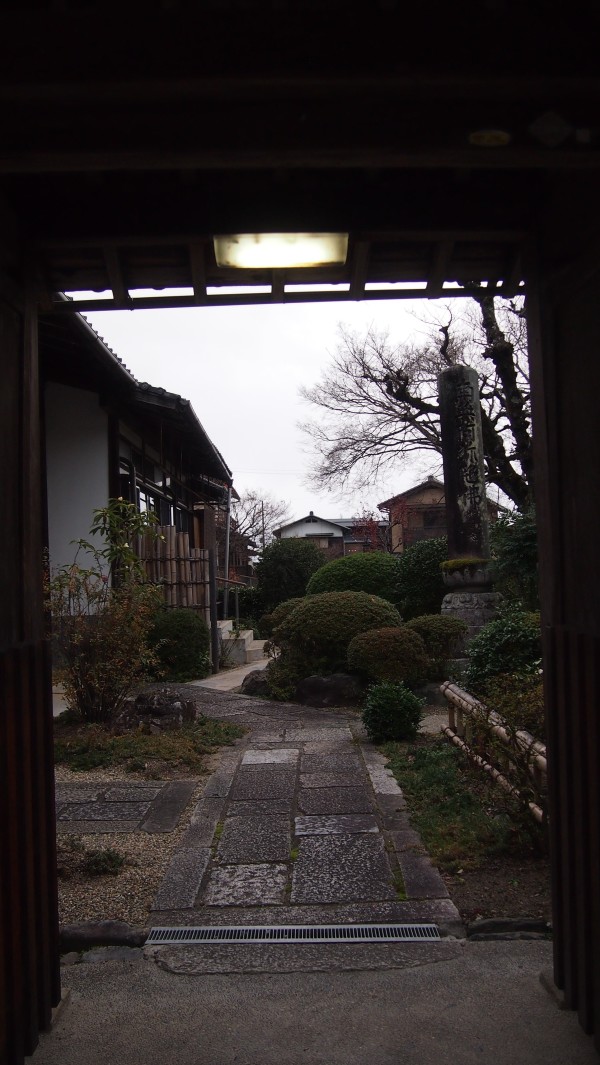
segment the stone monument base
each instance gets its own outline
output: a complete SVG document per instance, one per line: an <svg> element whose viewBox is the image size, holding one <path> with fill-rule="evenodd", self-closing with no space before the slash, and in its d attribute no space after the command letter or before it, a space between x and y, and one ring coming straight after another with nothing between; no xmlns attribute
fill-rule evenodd
<svg viewBox="0 0 600 1065"><path fill-rule="evenodd" d="M441 614L458 618L466 623L468 627L464 640L464 647L476 636L483 626L490 622L497 616L503 597L500 593L491 591L469 590L464 590L459 592L451 592L446 594L443 600L441 608Z"/></svg>

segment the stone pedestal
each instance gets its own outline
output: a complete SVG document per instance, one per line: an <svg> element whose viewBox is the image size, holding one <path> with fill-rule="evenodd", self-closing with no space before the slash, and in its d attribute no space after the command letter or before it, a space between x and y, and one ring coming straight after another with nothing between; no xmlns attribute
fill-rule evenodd
<svg viewBox="0 0 600 1065"><path fill-rule="evenodd" d="M442 602L441 611L442 616L446 615L458 618L467 624L468 630L465 636L462 649L477 635L481 628L496 617L503 598L501 594L490 590L464 589L460 591L452 591L446 594Z"/></svg>

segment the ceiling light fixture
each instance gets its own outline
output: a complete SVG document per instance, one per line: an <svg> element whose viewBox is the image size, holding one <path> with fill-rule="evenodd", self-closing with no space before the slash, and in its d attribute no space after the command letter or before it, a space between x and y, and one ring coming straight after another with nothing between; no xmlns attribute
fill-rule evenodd
<svg viewBox="0 0 600 1065"><path fill-rule="evenodd" d="M333 265L342 265L346 262L349 238L347 233L252 233L248 234L217 235L213 238L217 266L245 269L271 269L300 268Z"/></svg>

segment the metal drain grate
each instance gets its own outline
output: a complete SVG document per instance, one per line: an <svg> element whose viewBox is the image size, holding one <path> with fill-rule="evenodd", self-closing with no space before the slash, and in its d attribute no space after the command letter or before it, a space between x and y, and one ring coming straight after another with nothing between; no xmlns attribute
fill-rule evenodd
<svg viewBox="0 0 600 1065"><path fill-rule="evenodd" d="M386 924L379 925L272 926L212 927L160 927L152 928L146 941L146 945L171 944L234 943L298 943L369 942L431 941L440 939L439 928L434 924Z"/></svg>

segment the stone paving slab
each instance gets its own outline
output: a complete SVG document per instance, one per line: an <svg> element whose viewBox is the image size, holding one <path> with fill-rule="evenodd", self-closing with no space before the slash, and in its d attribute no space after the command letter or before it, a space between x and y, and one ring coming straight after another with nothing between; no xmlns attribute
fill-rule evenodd
<svg viewBox="0 0 600 1065"><path fill-rule="evenodd" d="M328 788L313 788L301 789L298 795L298 807L304 814L325 815L352 813L372 813L372 805L364 789L357 787L330 787Z"/></svg>
<svg viewBox="0 0 600 1065"><path fill-rule="evenodd" d="M337 771L302 772L300 776L300 788L357 787L362 787L364 780L364 773L360 772L359 768Z"/></svg>
<svg viewBox="0 0 600 1065"><path fill-rule="evenodd" d="M141 829L148 833L159 833L172 831L176 828L183 813L195 790L197 785L195 780L179 780L170 782L162 790L157 800L153 802L147 815L142 822Z"/></svg>
<svg viewBox="0 0 600 1065"><path fill-rule="evenodd" d="M223 799L219 798L207 797L199 800L195 807L190 820L190 825L183 840L192 838L196 842L212 844L216 827L222 817L225 805Z"/></svg>
<svg viewBox="0 0 600 1065"><path fill-rule="evenodd" d="M251 801L253 800L240 800L231 803L229 807L229 815L233 817L273 817L279 815L286 815L290 817L292 812L293 800L291 795L289 798Z"/></svg>
<svg viewBox="0 0 600 1065"><path fill-rule="evenodd" d="M104 798L108 801L147 801L152 802L160 793L164 785L156 786L155 787L138 785L114 785L104 790Z"/></svg>
<svg viewBox="0 0 600 1065"><path fill-rule="evenodd" d="M245 769L238 771L230 796L233 801L240 800L259 800L289 798L293 795L296 779L295 769L282 768L274 769L258 767L249 770Z"/></svg>
<svg viewBox="0 0 600 1065"><path fill-rule="evenodd" d="M435 942L379 943L368 944L352 943L312 944L190 945L186 946L149 948L147 953L154 957L159 967L178 974L321 972L409 968L460 957L464 949L463 942L455 940L443 940Z"/></svg>
<svg viewBox="0 0 600 1065"><path fill-rule="evenodd" d="M340 772L358 770L364 773L364 769L358 756L354 751L340 751L327 754L303 754L301 760L301 772L306 773L329 772Z"/></svg>
<svg viewBox="0 0 600 1065"><path fill-rule="evenodd" d="M199 899L193 911L166 910L161 917L165 924L195 926L286 925L353 924L432 922L451 927L452 934L464 932L457 909L449 898L420 900L370 901L338 903L269 905L249 904L237 906L213 906L204 909Z"/></svg>
<svg viewBox="0 0 600 1065"><path fill-rule="evenodd" d="M286 739L306 743L324 742L335 745L352 744L352 734L347 727L332 726L328 727L320 727L290 728L286 729Z"/></svg>
<svg viewBox="0 0 600 1065"><path fill-rule="evenodd" d="M95 802L79 803L69 803L63 806L59 815L59 821L70 821L74 823L81 821L141 820L147 813L150 807L150 802L107 802L99 800Z"/></svg>
<svg viewBox="0 0 600 1065"><path fill-rule="evenodd" d="M358 835L346 833L324 837L306 837L301 840L299 856L294 867L291 894L291 903L334 903L365 900L393 900L396 896L391 871L381 837L364 834Z"/></svg>
<svg viewBox="0 0 600 1065"><path fill-rule="evenodd" d="M283 904L288 880L288 867L283 864L249 864L221 866L212 869L202 900L206 906L229 906Z"/></svg>
<svg viewBox="0 0 600 1065"><path fill-rule="evenodd" d="M376 819L373 815L359 814L349 814L334 816L300 816L295 818L295 827L294 831L296 836L325 835L345 833L379 833L379 827Z"/></svg>
<svg viewBox="0 0 600 1065"><path fill-rule="evenodd" d="M418 853L414 851L400 851L398 858L408 898L442 898L449 896L448 890L437 868L433 866L429 857L425 854Z"/></svg>
<svg viewBox="0 0 600 1065"><path fill-rule="evenodd" d="M289 860L291 847L290 817L279 816L263 817L245 817L233 816L227 818L217 851L218 860L225 864L236 863L244 864L270 862L285 862Z"/></svg>
<svg viewBox="0 0 600 1065"><path fill-rule="evenodd" d="M211 856L210 847L192 843L189 839L175 852L152 905L153 911L168 909L189 910L193 907Z"/></svg>
<svg viewBox="0 0 600 1065"><path fill-rule="evenodd" d="M66 784L60 783L56 785L56 801L62 803L75 801L79 802L94 801L103 793L104 785L101 784L95 785Z"/></svg>
<svg viewBox="0 0 600 1065"><path fill-rule="evenodd" d="M275 749L267 750L260 750L253 748L245 752L242 758L242 766L256 765L295 764L300 753L298 748Z"/></svg>

